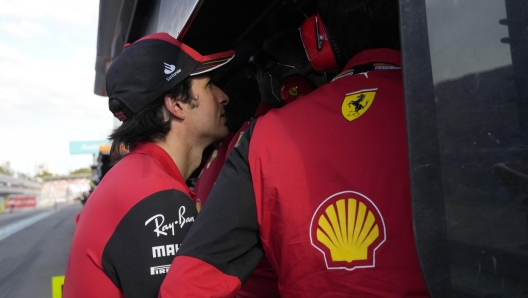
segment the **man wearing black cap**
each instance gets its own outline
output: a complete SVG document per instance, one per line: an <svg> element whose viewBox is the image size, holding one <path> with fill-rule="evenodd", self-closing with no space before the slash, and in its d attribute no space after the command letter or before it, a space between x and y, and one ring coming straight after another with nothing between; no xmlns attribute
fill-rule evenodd
<svg viewBox="0 0 528 298"><path fill-rule="evenodd" d="M203 56L165 33L157 33L145 37L126 47L110 67L107 74L107 89L110 111L124 123L109 136L113 141L111 155L120 158L124 147L128 152L105 176L90 197L80 216L73 240L65 278L63 297L157 297L159 288L184 237L197 215L193 200L193 194L184 182L200 164L204 148L227 135L224 107L229 100L226 94L212 83L208 72L227 63L234 55L233 51Z"/></svg>

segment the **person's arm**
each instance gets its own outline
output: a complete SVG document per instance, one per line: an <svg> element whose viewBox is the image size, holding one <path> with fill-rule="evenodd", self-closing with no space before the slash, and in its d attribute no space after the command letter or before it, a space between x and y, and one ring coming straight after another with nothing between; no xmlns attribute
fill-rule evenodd
<svg viewBox="0 0 528 298"><path fill-rule="evenodd" d="M254 122L240 140L239 144L233 149L220 173L203 209L186 237L162 285L159 296L164 298L173 297L233 297L247 279L263 255L258 228L254 190L249 169L248 160L249 143Z"/></svg>
<svg viewBox="0 0 528 298"><path fill-rule="evenodd" d="M125 297L156 297L162 282L171 264L174 257L197 214L195 207L191 199L184 193L175 189L170 189L157 192L140 201L122 218L105 247L102 257L102 270L123 293Z"/></svg>

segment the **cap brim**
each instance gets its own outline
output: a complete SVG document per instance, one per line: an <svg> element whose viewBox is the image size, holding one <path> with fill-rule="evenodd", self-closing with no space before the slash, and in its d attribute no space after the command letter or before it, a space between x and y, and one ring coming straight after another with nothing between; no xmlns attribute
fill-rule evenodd
<svg viewBox="0 0 528 298"><path fill-rule="evenodd" d="M211 71L220 67L228 63L235 56L235 52L232 50L228 51L210 55L203 56L202 62L200 62L190 75L191 76L202 74Z"/></svg>

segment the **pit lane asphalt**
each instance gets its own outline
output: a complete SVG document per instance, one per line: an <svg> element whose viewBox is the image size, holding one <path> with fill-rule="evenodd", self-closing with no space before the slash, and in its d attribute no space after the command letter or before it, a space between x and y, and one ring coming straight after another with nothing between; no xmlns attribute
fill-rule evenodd
<svg viewBox="0 0 528 298"><path fill-rule="evenodd" d="M29 210L15 210L12 214L7 210L0 214L0 229L18 228L17 226L30 224L0 240L0 298L52 297L51 282L52 276L64 276L72 239L75 229L74 216L83 209L80 203L76 202L69 205L59 205L56 210L52 207Z"/></svg>

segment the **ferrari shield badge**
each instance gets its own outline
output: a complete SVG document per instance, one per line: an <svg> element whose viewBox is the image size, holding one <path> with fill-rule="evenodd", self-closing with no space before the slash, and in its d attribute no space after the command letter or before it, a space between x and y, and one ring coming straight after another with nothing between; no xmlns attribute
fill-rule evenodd
<svg viewBox="0 0 528 298"><path fill-rule="evenodd" d="M358 118L366 112L372 104L374 100L376 94L377 88L371 89L365 89L346 94L342 104L342 114L348 121L352 121Z"/></svg>

